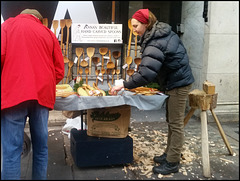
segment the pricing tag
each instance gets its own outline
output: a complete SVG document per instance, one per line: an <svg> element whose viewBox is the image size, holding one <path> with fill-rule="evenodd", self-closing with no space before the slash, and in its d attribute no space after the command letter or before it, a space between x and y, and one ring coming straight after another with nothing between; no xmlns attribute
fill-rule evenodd
<svg viewBox="0 0 240 181"><path fill-rule="evenodd" d="M78 57L75 57L74 62L76 64L78 60Z"/></svg>
<svg viewBox="0 0 240 181"><path fill-rule="evenodd" d="M104 59L110 59L109 56L103 56Z"/></svg>
<svg viewBox="0 0 240 181"><path fill-rule="evenodd" d="M102 78L98 76L97 78L102 82L104 80Z"/></svg>
<svg viewBox="0 0 240 181"><path fill-rule="evenodd" d="M97 65L97 66L101 66L102 65L100 61Z"/></svg>
<svg viewBox="0 0 240 181"><path fill-rule="evenodd" d="M121 67L124 69L126 69L128 66L128 64L126 64Z"/></svg>
<svg viewBox="0 0 240 181"><path fill-rule="evenodd" d="M77 76L76 83L79 83L80 81L80 76Z"/></svg>
<svg viewBox="0 0 240 181"><path fill-rule="evenodd" d="M91 58L88 57L86 57L85 60L87 61Z"/></svg>

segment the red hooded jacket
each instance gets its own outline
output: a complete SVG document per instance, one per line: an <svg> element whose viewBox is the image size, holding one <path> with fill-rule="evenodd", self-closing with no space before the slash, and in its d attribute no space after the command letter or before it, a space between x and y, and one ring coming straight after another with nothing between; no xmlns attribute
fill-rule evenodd
<svg viewBox="0 0 240 181"><path fill-rule="evenodd" d="M29 14L21 14L13 18L7 19L1 26L1 110L11 107L28 100L37 100L40 105L53 109L54 107L56 95L56 85L64 78L64 59L57 39L53 32L42 24L40 20L34 16Z"/></svg>

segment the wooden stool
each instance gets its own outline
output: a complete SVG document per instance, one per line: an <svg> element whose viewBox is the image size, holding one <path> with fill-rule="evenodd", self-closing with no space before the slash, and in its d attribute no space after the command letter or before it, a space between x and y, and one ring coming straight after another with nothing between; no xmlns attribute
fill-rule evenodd
<svg viewBox="0 0 240 181"><path fill-rule="evenodd" d="M224 132L218 119L216 115L213 110L216 106L217 100L217 93L212 94L208 94L204 91L203 91L196 89L189 93L189 105L191 108L190 110L184 119L184 126L186 125L196 109L201 109L201 115L200 113L201 123L201 131L202 155L203 175L205 177L210 177L211 175L210 171L209 150L208 138L207 119L207 115L205 111L210 110L218 127L220 133L227 147L230 154L231 155L233 155L233 152L229 144Z"/></svg>

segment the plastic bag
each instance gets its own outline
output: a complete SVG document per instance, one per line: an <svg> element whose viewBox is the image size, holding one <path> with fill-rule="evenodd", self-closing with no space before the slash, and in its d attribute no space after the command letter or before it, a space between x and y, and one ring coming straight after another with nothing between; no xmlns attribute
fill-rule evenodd
<svg viewBox="0 0 240 181"><path fill-rule="evenodd" d="M76 128L77 130L81 130L81 117L79 116L77 117L72 119L68 119L66 120L66 124L63 126L62 131L63 133L68 135L68 138L70 138L70 132L72 128ZM83 129L87 129L87 127L83 121Z"/></svg>

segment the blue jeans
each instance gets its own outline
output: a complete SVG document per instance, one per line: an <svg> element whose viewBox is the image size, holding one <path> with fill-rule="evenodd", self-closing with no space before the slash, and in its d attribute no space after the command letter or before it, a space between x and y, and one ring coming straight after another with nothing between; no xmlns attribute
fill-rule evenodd
<svg viewBox="0 0 240 181"><path fill-rule="evenodd" d="M32 180L45 180L47 176L48 156L48 124L49 108L44 107L38 104L38 102L34 100L30 100L13 107L5 109L1 111L1 140L3 155L3 165L1 175L1 179L9 180L7 179L15 180L19 180L21 176L21 156L23 148L24 134L24 129L27 117L29 117L29 122L31 138L33 155L32 162Z"/></svg>

